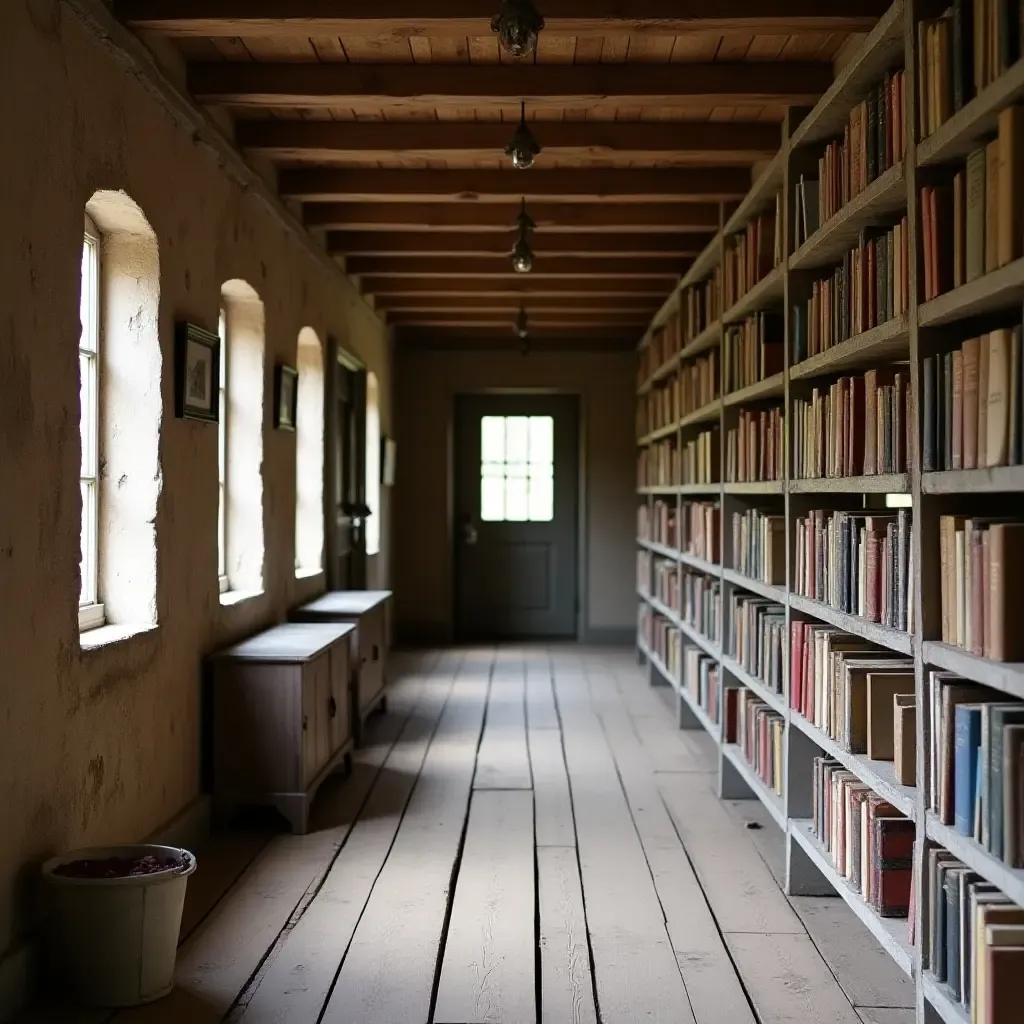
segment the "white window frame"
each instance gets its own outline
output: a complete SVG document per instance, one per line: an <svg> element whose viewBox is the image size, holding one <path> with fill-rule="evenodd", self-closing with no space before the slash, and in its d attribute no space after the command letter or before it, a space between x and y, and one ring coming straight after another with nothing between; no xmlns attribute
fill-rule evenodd
<svg viewBox="0 0 1024 1024"><path fill-rule="evenodd" d="M227 480L228 431L228 390L227 386L228 352L227 310L223 305L219 311L218 332L220 339L218 397L218 585L220 594L228 593L230 586L227 570L228 513L227 504L228 499Z"/></svg>
<svg viewBox="0 0 1024 1024"><path fill-rule="evenodd" d="M100 501L99 456L99 433L101 388L100 365L101 245L101 234L92 218L85 214L84 224L80 310L79 367L86 379L80 381L80 392L91 407L81 410L80 428L82 452L80 471L80 487L82 494L81 547L81 588L79 600L78 620L80 633L106 625L104 606L100 600L99 561L99 505Z"/></svg>

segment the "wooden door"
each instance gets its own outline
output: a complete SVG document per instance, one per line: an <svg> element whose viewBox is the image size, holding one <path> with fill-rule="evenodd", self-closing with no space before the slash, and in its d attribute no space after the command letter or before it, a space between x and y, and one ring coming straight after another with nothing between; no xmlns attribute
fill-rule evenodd
<svg viewBox="0 0 1024 1024"><path fill-rule="evenodd" d="M498 638L575 637L577 631L578 559L578 401L574 395L494 395L457 396L455 424L455 528L456 634L461 638Z"/></svg>
<svg viewBox="0 0 1024 1024"><path fill-rule="evenodd" d="M329 757L333 755L350 737L350 713L351 705L350 684L351 670L349 650L350 642L347 636L342 641L334 645L330 652L330 692L328 700L329 740Z"/></svg>

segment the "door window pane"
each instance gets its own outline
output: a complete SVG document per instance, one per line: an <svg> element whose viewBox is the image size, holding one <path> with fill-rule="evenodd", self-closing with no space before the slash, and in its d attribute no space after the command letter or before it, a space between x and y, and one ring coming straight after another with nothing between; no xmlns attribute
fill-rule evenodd
<svg viewBox="0 0 1024 1024"><path fill-rule="evenodd" d="M554 519L553 496L553 418L548 416L524 417L507 417L485 416L481 422L481 519L489 522L512 521L550 522Z"/></svg>

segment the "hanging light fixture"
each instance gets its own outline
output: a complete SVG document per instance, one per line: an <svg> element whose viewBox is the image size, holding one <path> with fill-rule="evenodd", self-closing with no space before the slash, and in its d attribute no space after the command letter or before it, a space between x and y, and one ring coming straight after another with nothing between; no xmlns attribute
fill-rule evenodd
<svg viewBox="0 0 1024 1024"><path fill-rule="evenodd" d="M534 253L529 243L529 232L536 226L527 213L524 198L522 202L521 211L517 217L518 237L511 254L513 269L518 273L528 273L532 270Z"/></svg>
<svg viewBox="0 0 1024 1024"><path fill-rule="evenodd" d="M515 333L518 338L525 341L529 335L528 318L525 308L521 306L518 313L515 324Z"/></svg>
<svg viewBox="0 0 1024 1024"><path fill-rule="evenodd" d="M491 19L491 30L497 33L503 49L513 57L518 58L531 54L536 47L538 34L544 27L544 19L537 10L531 0L502 0L501 10Z"/></svg>
<svg viewBox="0 0 1024 1024"><path fill-rule="evenodd" d="M526 169L531 167L536 156L541 152L541 148L525 120L525 101L522 105L521 121L505 151L506 155L510 157L515 168L520 169Z"/></svg>

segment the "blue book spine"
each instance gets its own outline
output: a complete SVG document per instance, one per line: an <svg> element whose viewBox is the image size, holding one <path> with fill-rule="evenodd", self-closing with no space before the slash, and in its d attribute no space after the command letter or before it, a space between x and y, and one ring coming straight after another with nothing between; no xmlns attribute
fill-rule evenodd
<svg viewBox="0 0 1024 1024"><path fill-rule="evenodd" d="M973 837L978 751L980 747L981 707L961 704L956 707L955 720L954 787L955 828L961 835Z"/></svg>

